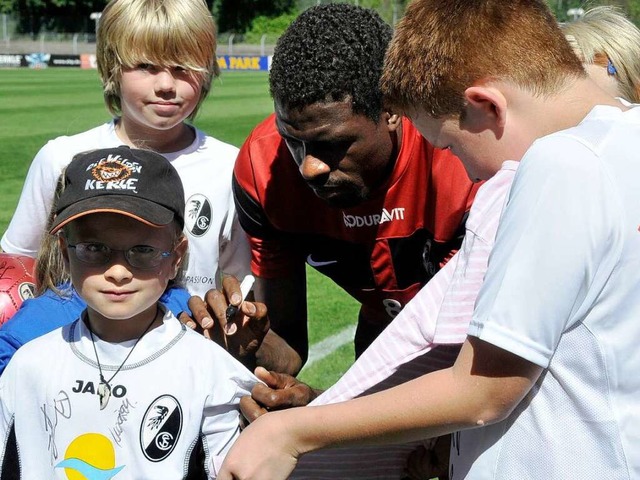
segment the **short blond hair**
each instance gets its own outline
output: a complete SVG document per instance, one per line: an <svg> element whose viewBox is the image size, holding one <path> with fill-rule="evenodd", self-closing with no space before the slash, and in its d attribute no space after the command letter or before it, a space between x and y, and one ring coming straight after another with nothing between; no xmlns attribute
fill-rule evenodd
<svg viewBox="0 0 640 480"><path fill-rule="evenodd" d="M188 118L193 119L210 90L212 79L220 73L216 58L216 29L211 13L203 0L111 0L104 9L98 25L96 52L98 70L103 86L104 97L107 108L115 117L121 113L120 84L123 68L131 68L144 63L168 67L178 66L194 73L201 83L201 90L199 102Z"/></svg>
<svg viewBox="0 0 640 480"><path fill-rule="evenodd" d="M606 67L609 60L615 69L614 76L618 83L619 91L625 99L636 103L640 102L640 30L617 9L610 6L601 6L590 9L579 19L562 25L563 30L570 44L582 62L586 64L595 64Z"/></svg>

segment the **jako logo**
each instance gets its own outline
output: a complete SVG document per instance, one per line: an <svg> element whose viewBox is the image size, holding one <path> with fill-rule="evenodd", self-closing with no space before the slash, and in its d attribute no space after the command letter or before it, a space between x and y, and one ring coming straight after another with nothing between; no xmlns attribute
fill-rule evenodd
<svg viewBox="0 0 640 480"><path fill-rule="evenodd" d="M379 225L386 222L396 220L404 220L404 214L405 208L401 207L397 207L388 212L387 208L382 210L381 214L374 214L365 216L347 215L343 213L343 218L345 226L349 228Z"/></svg>

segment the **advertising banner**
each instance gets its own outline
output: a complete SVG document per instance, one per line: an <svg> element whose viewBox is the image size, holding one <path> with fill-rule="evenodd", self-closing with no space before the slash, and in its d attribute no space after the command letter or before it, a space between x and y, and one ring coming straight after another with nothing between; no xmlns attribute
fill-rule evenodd
<svg viewBox="0 0 640 480"><path fill-rule="evenodd" d="M260 71L269 71L271 56L251 55L223 55L218 57L218 64L221 70Z"/></svg>
<svg viewBox="0 0 640 480"><path fill-rule="evenodd" d="M52 67L70 67L88 69L96 68L96 59L95 54L67 55L59 54L37 53L30 53L28 54L0 54L0 68L5 67L26 67L36 69ZM271 56L257 55L222 55L217 57L218 64L221 70L252 71L269 71L271 63Z"/></svg>

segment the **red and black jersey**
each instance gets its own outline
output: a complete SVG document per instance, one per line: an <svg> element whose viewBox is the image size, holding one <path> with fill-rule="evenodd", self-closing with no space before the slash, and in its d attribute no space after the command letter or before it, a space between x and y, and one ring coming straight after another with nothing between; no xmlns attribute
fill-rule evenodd
<svg viewBox="0 0 640 480"><path fill-rule="evenodd" d="M343 209L332 207L316 196L303 179L295 162L278 132L273 114L255 128L240 150L234 169L234 196L241 225L249 235L252 251L252 271L259 276L272 279L287 276L296 265L305 262L331 278L361 303L367 320L373 323L386 325L459 247L464 231L464 222L477 188L469 179L460 160L448 151L435 149L423 138L408 120L403 120L401 148L390 180L364 203L352 208Z"/></svg>

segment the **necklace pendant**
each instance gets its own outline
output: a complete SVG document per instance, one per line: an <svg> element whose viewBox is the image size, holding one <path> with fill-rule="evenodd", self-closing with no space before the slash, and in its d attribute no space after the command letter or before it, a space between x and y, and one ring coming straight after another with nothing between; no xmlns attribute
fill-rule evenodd
<svg viewBox="0 0 640 480"><path fill-rule="evenodd" d="M149 330L160 313L160 307L156 304L156 313L144 331L129 350L129 351L120 365L115 371L108 381L104 378L102 368L96 347L94 336L89 320L86 309L82 316L89 331L99 373L100 382L97 389L97 393L99 397L100 410L104 410L107 406L111 396L111 387L109 382L113 381L115 377L123 367L129 358L131 354L139 342Z"/></svg>
<svg viewBox="0 0 640 480"><path fill-rule="evenodd" d="M100 402L100 409L103 410L105 409L110 399L111 393L111 387L107 382L101 381L97 389L98 394Z"/></svg>

